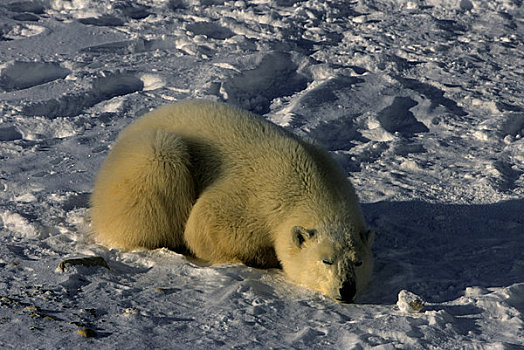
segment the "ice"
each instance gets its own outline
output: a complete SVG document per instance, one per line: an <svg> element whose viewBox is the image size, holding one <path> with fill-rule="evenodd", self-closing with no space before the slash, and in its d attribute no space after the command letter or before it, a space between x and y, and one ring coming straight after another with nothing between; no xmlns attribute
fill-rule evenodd
<svg viewBox="0 0 524 350"><path fill-rule="evenodd" d="M406 290L401 290L398 295L397 306L401 312L410 313L415 313L419 312L424 309L425 303L423 299L417 295L413 293Z"/></svg>
<svg viewBox="0 0 524 350"><path fill-rule="evenodd" d="M417 0L305 1L271 0L243 1L201 0L53 0L39 1L3 0L0 7L0 348L41 349L71 348L196 349L222 348L365 349L466 349L521 348L523 343L524 243L524 162L523 9L521 0ZM309 137L331 151L356 187L368 225L375 230L375 268L371 285L355 304L340 304L287 281L280 270L259 270L240 265L206 266L166 249L128 251L111 250L97 244L90 234L88 207L96 172L120 130L142 114L165 103L191 98L223 101L249 109L299 135ZM424 308L418 312L400 312L396 305L401 289L425 299ZM58 271L60 262L98 256L110 267L73 265Z"/></svg>

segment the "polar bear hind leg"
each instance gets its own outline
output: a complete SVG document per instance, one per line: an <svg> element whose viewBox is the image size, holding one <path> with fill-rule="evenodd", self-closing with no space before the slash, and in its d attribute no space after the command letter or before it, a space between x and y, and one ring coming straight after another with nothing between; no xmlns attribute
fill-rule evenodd
<svg viewBox="0 0 524 350"><path fill-rule="evenodd" d="M129 249L142 247L147 248L168 247L177 251L185 251L183 235L184 227L195 199L194 183L190 171L190 157L186 146L182 139L172 132L154 129L135 131L119 138L100 169L91 199L91 213L92 227L98 241L109 247Z"/></svg>

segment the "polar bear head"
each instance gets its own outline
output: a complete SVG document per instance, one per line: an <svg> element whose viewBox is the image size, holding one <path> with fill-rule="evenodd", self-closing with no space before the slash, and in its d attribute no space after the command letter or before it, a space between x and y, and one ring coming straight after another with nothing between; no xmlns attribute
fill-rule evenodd
<svg viewBox="0 0 524 350"><path fill-rule="evenodd" d="M349 303L364 289L370 279L373 266L373 260L371 249L374 238L374 231L362 229L358 232L351 232L351 228L332 226L327 227L307 228L300 226L292 226L290 234L289 245L281 259L283 269L289 279L308 288L319 291L340 302Z"/></svg>

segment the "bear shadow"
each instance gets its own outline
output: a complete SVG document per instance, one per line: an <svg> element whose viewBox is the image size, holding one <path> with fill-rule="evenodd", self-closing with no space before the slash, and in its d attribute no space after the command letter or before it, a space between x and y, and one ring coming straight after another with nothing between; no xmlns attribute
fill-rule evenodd
<svg viewBox="0 0 524 350"><path fill-rule="evenodd" d="M387 304L395 304L399 290L406 289L419 295L429 302L438 303L455 299L463 295L466 288L472 286L483 288L496 287L504 287L523 282L524 270L524 221L522 215L524 204L524 198L491 204L477 205L435 204L418 201L404 202L380 202L363 204L362 208L369 226L376 231L374 247L375 265L372 282L364 295L359 299L360 303Z"/></svg>

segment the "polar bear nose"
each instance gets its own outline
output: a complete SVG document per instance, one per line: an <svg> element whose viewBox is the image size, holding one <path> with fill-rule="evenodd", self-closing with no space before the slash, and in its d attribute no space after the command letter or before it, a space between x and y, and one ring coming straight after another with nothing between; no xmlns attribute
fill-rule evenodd
<svg viewBox="0 0 524 350"><path fill-rule="evenodd" d="M356 293L356 285L354 281L350 280L351 281L345 281L339 291L340 295L340 301L348 303L353 301L354 298Z"/></svg>

